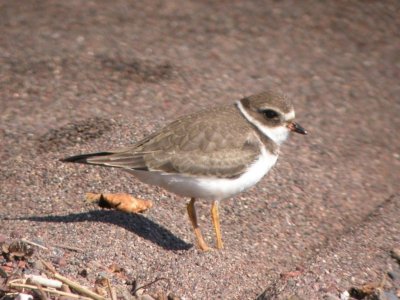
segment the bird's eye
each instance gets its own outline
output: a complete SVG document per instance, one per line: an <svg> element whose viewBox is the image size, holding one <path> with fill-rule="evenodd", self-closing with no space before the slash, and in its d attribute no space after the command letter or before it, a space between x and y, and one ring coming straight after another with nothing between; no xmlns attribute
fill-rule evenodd
<svg viewBox="0 0 400 300"><path fill-rule="evenodd" d="M262 110L263 115L268 119L273 119L277 117L278 117L278 113L276 111L269 109L265 109L267 110Z"/></svg>

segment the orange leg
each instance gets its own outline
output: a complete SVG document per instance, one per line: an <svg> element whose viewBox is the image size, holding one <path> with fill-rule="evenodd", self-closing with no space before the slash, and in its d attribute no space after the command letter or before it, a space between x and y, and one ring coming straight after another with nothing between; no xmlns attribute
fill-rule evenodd
<svg viewBox="0 0 400 300"><path fill-rule="evenodd" d="M223 247L222 237L220 229L219 214L218 205L219 205L218 201L214 201L211 208L212 221L214 226L215 231L217 240L217 249L222 249Z"/></svg>
<svg viewBox="0 0 400 300"><path fill-rule="evenodd" d="M209 250L209 248L205 242L201 233L200 229L198 225L196 213L194 204L195 202L195 198L192 198L187 206L188 215L193 227L195 235L196 236L198 245L201 250L205 251Z"/></svg>

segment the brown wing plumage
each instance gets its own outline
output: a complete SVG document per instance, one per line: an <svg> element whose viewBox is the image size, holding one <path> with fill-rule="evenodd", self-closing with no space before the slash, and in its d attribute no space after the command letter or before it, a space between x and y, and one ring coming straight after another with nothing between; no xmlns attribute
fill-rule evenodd
<svg viewBox="0 0 400 300"><path fill-rule="evenodd" d="M168 173L176 173L201 176L230 177L236 177L243 173L251 163L255 161L259 155L259 140L251 130L250 126L240 115L234 106L221 107L187 116L170 124L133 145L128 147L111 151L80 155L65 159L64 161L76 162L129 169L156 171Z"/></svg>

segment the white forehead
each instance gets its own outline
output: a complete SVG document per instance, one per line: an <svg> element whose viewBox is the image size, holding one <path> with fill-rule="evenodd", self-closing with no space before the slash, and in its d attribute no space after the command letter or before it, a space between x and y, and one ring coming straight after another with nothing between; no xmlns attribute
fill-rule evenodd
<svg viewBox="0 0 400 300"><path fill-rule="evenodd" d="M294 110L292 110L288 113L284 114L284 119L287 120L293 120L295 118L295 114Z"/></svg>

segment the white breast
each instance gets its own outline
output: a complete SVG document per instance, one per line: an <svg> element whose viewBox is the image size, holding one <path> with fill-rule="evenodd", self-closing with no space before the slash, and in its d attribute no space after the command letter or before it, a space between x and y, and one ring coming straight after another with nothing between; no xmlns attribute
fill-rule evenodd
<svg viewBox="0 0 400 300"><path fill-rule="evenodd" d="M245 190L256 184L271 168L276 162L278 156L270 153L264 148L263 148L259 157L240 177L234 179L197 177L188 176L177 174L170 174L159 172L154 172L135 170L127 170L133 174L140 180L148 184L156 185L162 187L171 192L181 196L199 198L207 200L220 200L228 198Z"/></svg>

